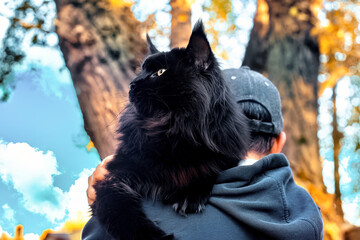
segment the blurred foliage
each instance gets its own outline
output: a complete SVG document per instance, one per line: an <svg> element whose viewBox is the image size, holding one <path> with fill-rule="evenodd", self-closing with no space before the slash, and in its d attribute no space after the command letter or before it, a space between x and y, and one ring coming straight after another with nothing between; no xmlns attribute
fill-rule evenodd
<svg viewBox="0 0 360 240"><path fill-rule="evenodd" d="M21 225L17 225L15 229L15 232L14 237L11 237L5 233L2 233L1 237L0 235L0 240L24 240L23 233L23 226Z"/></svg>
<svg viewBox="0 0 360 240"><path fill-rule="evenodd" d="M54 13L54 2L45 0L41 1L21 0L5 0L3 4L6 8L0 10L0 16L6 17L9 22L9 26L2 41L0 56L0 101L5 101L8 99L15 84L11 78L11 73L15 65L20 63L24 59L26 55L23 50L24 44L29 45L39 45L43 46L48 44L46 38L49 33L53 31L54 27L52 23L48 21L49 14Z"/></svg>
<svg viewBox="0 0 360 240"><path fill-rule="evenodd" d="M64 240L79 240L81 237L81 231L85 225L88 220L88 217L85 217L80 213L72 219L70 219L66 220L62 227L60 229L56 231L49 229L44 230L41 235L40 234L39 240L44 240L48 239L55 240L53 239ZM23 231L23 226L21 225L17 225L15 229L15 232L14 237L10 237L8 234L4 233L0 236L0 240L24 240Z"/></svg>
<svg viewBox="0 0 360 240"><path fill-rule="evenodd" d="M230 0L212 0L210 6L211 7L205 8L206 10L215 12L219 19L227 20L228 17L231 13L232 8L232 4Z"/></svg>
<svg viewBox="0 0 360 240"><path fill-rule="evenodd" d="M47 34L54 32L54 26L49 18L53 18L48 14L54 11L55 5L53 1L45 0L40 1L24 0L5 0L4 5L8 9L0 10L0 16L6 17L10 22L2 42L0 56L0 101L6 101L15 85L11 77L11 73L14 67L23 60L26 55L23 51L23 45L47 45ZM358 21L354 12L351 11L351 4L359 4L352 0L342 1L329 0L323 3L332 3L336 6L326 13L326 21L324 21L315 28L314 33L319 36L322 66L320 72L326 80L320 86L320 95L326 87L332 87L342 76L358 74L360 70L360 64L357 62L360 57L360 46L355 40L359 36ZM206 31L213 37L212 46L214 50L219 44L219 37L223 34L231 35L236 29L235 21L239 16L233 12L233 4L231 0L210 0L204 2L203 9L209 13L210 17L208 24L206 25L211 27ZM118 7L127 6L129 7L139 1L126 0L109 0L111 6ZM144 23L146 30L153 29L157 27L154 15L150 15ZM218 54L225 59L228 59L226 51L222 50ZM189 5L193 4L195 0L183 0ZM164 29L159 29L158 34L162 34ZM294 14L291 8L288 14Z"/></svg>
<svg viewBox="0 0 360 240"><path fill-rule="evenodd" d="M49 229L44 230L41 235L40 234L39 240L47 240L45 239L53 240L57 239L58 240L77 240L81 239L81 231L87 222L89 217L85 217L80 213L72 219L70 219L66 220L62 227L60 229L56 231ZM23 226L19 224L19 225L16 226L15 231L14 237L12 237L5 233L1 233L0 240L23 240L25 239L23 233Z"/></svg>
<svg viewBox="0 0 360 240"><path fill-rule="evenodd" d="M203 10L209 12L210 18L206 25L210 27L206 29L207 34L212 36L213 40L211 44L212 49L215 49L215 54L226 60L229 58L225 50L217 51L216 47L220 45L219 38L222 34L230 35L235 32L236 28L235 22L239 15L234 14L232 10L233 9L232 0L210 0L207 5L206 2L203 6ZM221 29L216 25L221 24Z"/></svg>
<svg viewBox="0 0 360 240"><path fill-rule="evenodd" d="M359 110L359 101L354 99L360 99L360 83L359 79L360 71L360 35L359 20L356 14L353 10L358 2L350 0L339 1L332 0L328 1L324 1L324 5L328 5L321 11L325 12L326 18L320 21L315 31L319 38L320 50L321 55L320 60L321 64L319 78L323 82L320 84L319 95L321 95L326 88L333 88L344 76L351 76L351 83L354 93L347 101L352 105L353 109L351 118L347 121L347 127L353 127L357 130L360 126L359 123L360 119ZM359 172L360 162L360 158L352 160L346 170L352 179L353 193L360 192L360 177ZM346 144L343 140L342 144L354 145L353 151L360 156L360 136L354 134Z"/></svg>
<svg viewBox="0 0 360 240"><path fill-rule="evenodd" d="M56 240L54 239L61 240L77 240L81 239L81 231L87 222L89 218L84 216L79 212L74 218L66 220L62 227L56 231L49 229L44 230L39 239L40 240Z"/></svg>
<svg viewBox="0 0 360 240"><path fill-rule="evenodd" d="M130 7L134 4L134 1L130 0L109 0L110 4L115 7L121 7L125 6Z"/></svg>
<svg viewBox="0 0 360 240"><path fill-rule="evenodd" d="M320 96L325 88L333 88L338 81L343 77L347 75L355 75L360 73L360 65L359 61L360 57L360 45L357 39L360 35L359 24L356 14L352 9L353 1L349 0L350 1L326 1L325 4L332 4L334 5L328 8L332 9L328 11L325 10L326 15L326 19L320 22L315 31L319 38L320 50L321 55L320 59L321 63L320 72L320 77L326 80L320 85Z"/></svg>
<svg viewBox="0 0 360 240"><path fill-rule="evenodd" d="M351 135L349 141L350 141L349 145L353 147L353 150L357 157L351 159L348 165L346 170L350 176L352 180L352 193L360 193L360 173L359 175L360 169L360 76L352 76L351 79L351 83L352 89L354 94L347 100L352 103L352 111L346 127L350 129Z"/></svg>
<svg viewBox="0 0 360 240"><path fill-rule="evenodd" d="M351 96L349 100L352 104L352 111L351 116L348 121L346 125L353 127L360 128L360 76L355 76L351 78L351 82L354 94ZM354 150L359 156L359 164L360 162L360 136L358 133L353 140L354 140L355 144ZM356 169L360 170L360 167ZM359 187L360 189L360 184Z"/></svg>

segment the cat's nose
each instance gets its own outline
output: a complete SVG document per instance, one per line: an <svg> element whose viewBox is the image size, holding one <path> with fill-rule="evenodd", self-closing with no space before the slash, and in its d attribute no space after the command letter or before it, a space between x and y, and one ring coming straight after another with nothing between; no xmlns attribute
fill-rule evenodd
<svg viewBox="0 0 360 240"><path fill-rule="evenodd" d="M143 79L143 77L144 76L140 75L136 77L132 80L131 84L139 81Z"/></svg>
<svg viewBox="0 0 360 240"><path fill-rule="evenodd" d="M134 88L134 87L138 81L143 80L143 77L142 76L138 76L134 79L133 79L129 86L129 88L130 90Z"/></svg>

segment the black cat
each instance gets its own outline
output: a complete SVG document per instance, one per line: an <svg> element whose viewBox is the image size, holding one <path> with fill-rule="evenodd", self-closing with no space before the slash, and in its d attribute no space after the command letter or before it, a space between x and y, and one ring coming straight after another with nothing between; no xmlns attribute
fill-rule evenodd
<svg viewBox="0 0 360 240"><path fill-rule="evenodd" d="M144 61L141 74L131 82L129 94L130 102L120 120L120 143L114 159L106 166L109 173L104 180L95 186L97 198L92 207L93 214L97 216L100 222L115 239L128 240L174 239L172 235L167 235L144 215L141 205L142 198L158 199L173 205L174 209L181 214L200 212L208 200L212 187L219 172L237 165L239 161L246 154L249 139L246 121L243 115L238 111L210 47L203 28L203 24L200 20L194 27L187 48L174 48L168 52L159 52L148 37L148 43L151 54Z"/></svg>

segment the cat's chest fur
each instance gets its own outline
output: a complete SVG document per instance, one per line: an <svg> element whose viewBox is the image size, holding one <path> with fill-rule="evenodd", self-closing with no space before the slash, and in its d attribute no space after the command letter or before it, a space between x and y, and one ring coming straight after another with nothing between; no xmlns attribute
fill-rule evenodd
<svg viewBox="0 0 360 240"><path fill-rule="evenodd" d="M136 186L136 190L144 196L149 196L153 198L160 199L169 192L188 186L191 182L198 178L205 176L215 175L221 170L235 166L237 163L237 158L233 161L225 160L223 155L215 152L207 147L198 135L199 134L190 123L185 124L189 129L180 130L182 126L176 126L177 122L172 120L170 116L163 116L159 119L147 118L136 112L135 107L129 107L125 115L128 114L135 117L136 121L126 120L120 128L121 136L122 141L117 153L119 161L109 164L108 169L116 174L117 170L121 172L124 167L128 168L135 172L142 183ZM189 139L188 131L192 131ZM177 120L184 123L186 120ZM176 132L173 128L179 129Z"/></svg>

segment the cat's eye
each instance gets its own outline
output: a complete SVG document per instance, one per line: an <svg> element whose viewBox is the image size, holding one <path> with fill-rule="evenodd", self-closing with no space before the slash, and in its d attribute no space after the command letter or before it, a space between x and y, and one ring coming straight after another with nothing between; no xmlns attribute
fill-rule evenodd
<svg viewBox="0 0 360 240"><path fill-rule="evenodd" d="M167 69L161 69L157 71L157 76L161 76L166 70Z"/></svg>
<svg viewBox="0 0 360 240"><path fill-rule="evenodd" d="M160 69L155 73L150 76L153 77L157 77L162 75L166 70L167 69Z"/></svg>

